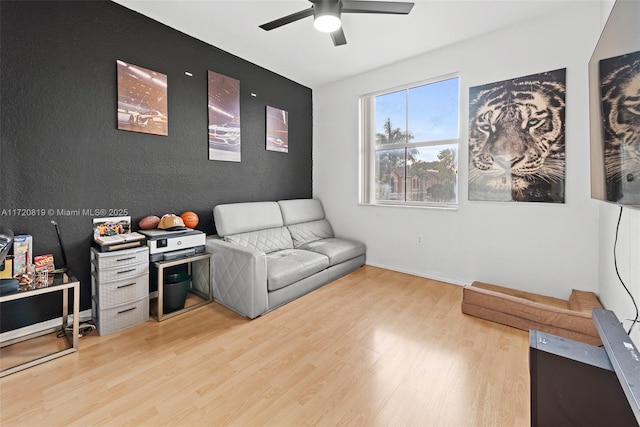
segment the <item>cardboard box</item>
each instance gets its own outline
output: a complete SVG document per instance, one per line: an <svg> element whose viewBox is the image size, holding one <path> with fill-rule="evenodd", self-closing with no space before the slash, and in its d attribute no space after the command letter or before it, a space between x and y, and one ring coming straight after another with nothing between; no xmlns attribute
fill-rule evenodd
<svg viewBox="0 0 640 427"><path fill-rule="evenodd" d="M13 242L14 264L14 274L22 274L26 273L27 265L32 263L33 252L32 235L15 235Z"/></svg>
<svg viewBox="0 0 640 427"><path fill-rule="evenodd" d="M8 255L3 263L0 264L0 279L9 279L13 278L13 257L12 255Z"/></svg>
<svg viewBox="0 0 640 427"><path fill-rule="evenodd" d="M45 271L54 270L55 268L54 262L54 258L52 254L46 254L44 255L40 255L33 258L33 262L35 266L35 272L41 271Z"/></svg>

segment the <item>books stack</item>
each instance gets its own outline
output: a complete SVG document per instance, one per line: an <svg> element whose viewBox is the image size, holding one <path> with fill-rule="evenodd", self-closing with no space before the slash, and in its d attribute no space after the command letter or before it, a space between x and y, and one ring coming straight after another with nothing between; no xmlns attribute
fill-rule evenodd
<svg viewBox="0 0 640 427"><path fill-rule="evenodd" d="M145 236L136 232L107 236L100 236L93 238L96 245L101 252L105 252L124 249L127 249L135 247L142 246L145 240Z"/></svg>
<svg viewBox="0 0 640 427"><path fill-rule="evenodd" d="M142 246L145 242L146 236L136 232L131 232L131 217L125 217L94 218L93 222L93 229L94 243L97 249L103 252L107 252L137 247Z"/></svg>

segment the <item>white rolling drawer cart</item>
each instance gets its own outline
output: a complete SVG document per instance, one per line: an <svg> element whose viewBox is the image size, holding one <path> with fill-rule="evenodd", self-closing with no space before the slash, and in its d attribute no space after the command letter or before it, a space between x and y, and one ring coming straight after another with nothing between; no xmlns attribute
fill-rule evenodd
<svg viewBox="0 0 640 427"><path fill-rule="evenodd" d="M145 246L111 252L101 252L95 248L91 248L92 311L92 315L100 335L112 333L147 321L149 317L149 262L148 247Z"/></svg>

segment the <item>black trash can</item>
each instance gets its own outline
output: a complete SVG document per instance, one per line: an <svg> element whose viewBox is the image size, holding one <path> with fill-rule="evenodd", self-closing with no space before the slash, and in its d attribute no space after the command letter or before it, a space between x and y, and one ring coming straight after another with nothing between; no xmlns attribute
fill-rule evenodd
<svg viewBox="0 0 640 427"><path fill-rule="evenodd" d="M166 274L164 279L163 294L163 313L167 314L184 308L191 279L191 275L184 273L177 273L173 274Z"/></svg>

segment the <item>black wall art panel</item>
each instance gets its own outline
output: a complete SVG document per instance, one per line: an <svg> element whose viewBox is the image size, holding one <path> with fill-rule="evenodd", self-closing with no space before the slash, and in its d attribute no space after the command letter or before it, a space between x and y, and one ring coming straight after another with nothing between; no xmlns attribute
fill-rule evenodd
<svg viewBox="0 0 640 427"><path fill-rule="evenodd" d="M143 216L194 211L200 219L197 229L214 235L213 206L223 203L312 197L312 90L109 1L1 1L0 6L1 97L0 194L0 223L18 234L32 234L34 255L53 253L57 266L62 263L53 221L58 223L71 271L81 280L81 311L91 307L89 250L92 238L92 217L131 215L134 227ZM118 130L118 96L117 61L166 75L168 130L166 137L140 131ZM209 161L207 72L211 70L240 81L242 162ZM57 295L25 303L7 303L2 306L0 322L1 332L61 316L61 304ZM290 113L289 131L297 143L286 156L265 150L265 105L276 105Z"/></svg>

